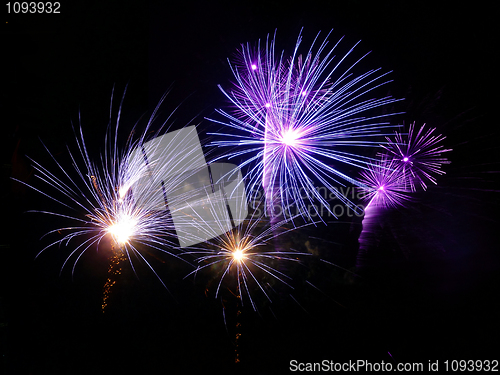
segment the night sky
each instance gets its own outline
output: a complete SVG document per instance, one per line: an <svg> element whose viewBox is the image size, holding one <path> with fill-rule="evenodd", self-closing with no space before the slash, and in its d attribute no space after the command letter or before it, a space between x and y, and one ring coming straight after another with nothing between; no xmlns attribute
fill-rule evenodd
<svg viewBox="0 0 500 375"><path fill-rule="evenodd" d="M2 211L5 215L0 242L0 374L111 374L135 371L141 374L192 373L229 373L286 374L291 360L306 362L359 360L397 363L498 358L499 316L498 212L499 135L497 119L493 120L495 33L493 8L476 1L471 5L438 6L430 2L294 1L267 1L161 2L95 1L63 3L57 15L4 14L1 33L2 59ZM71 265L58 272L73 246L49 249L36 259L35 255L50 242L42 236L61 222L27 210L58 210L50 200L11 179L37 184L28 156L45 165L55 167L43 144L69 169L66 147L77 150L72 127L81 123L91 152L97 160L108 122L112 91L114 115L125 90L121 127L123 139L141 116L151 112L165 92L170 91L159 112L160 121L172 113L173 128L198 123L201 138L215 126L203 118L215 116L214 109L229 106L217 85L229 86L232 76L226 59L234 57L241 43L255 42L277 31L277 49L291 50L302 28L306 47L320 31L333 42L344 36L338 53L344 53L360 39L357 55L372 51L363 62L364 69L382 67L394 81L382 93L406 99L394 108L405 113L390 120L394 123L427 123L445 135L451 163L442 168L448 173L406 207L384 213L379 229L380 236L362 268L355 268L360 221L353 218L301 230L285 239L300 251L311 251L339 268L317 260L289 270L297 281L291 298L287 289L278 288L271 305L257 292L258 314L245 304L240 310L239 365L234 365L237 301L228 291L215 300L214 281L207 272L195 280L182 278L193 269L187 264L151 251L148 256L169 292L144 265L137 268L138 278L126 265L111 294L106 314L101 312L102 290L107 274L109 253L89 249L71 276ZM310 279L320 291L303 283Z"/></svg>

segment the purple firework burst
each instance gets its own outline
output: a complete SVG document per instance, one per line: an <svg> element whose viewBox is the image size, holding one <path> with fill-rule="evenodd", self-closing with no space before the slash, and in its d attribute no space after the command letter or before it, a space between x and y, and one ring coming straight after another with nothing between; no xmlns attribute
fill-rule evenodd
<svg viewBox="0 0 500 375"><path fill-rule="evenodd" d="M427 180L436 185L436 175L442 175L446 173L440 168L444 164L448 164L451 162L441 154L452 150L450 149L445 149L441 143L446 137L440 134L435 135L436 128L425 129L425 123L415 132L415 123L411 123L408 134L396 132L394 138L386 137L387 143L381 146L386 149L393 160L404 173L408 175L407 181L412 191L416 191L416 185L420 185L425 191L427 188Z"/></svg>
<svg viewBox="0 0 500 375"><path fill-rule="evenodd" d="M354 73L356 66L366 55L352 62L347 62L357 44L341 57L334 56L340 40L330 48L327 38L320 43L318 34L309 50L304 55L298 54L302 39L300 34L291 57L275 53L275 40L268 38L263 49L259 43L256 49L247 44L242 46L239 59L230 64L236 81L230 92L220 88L235 107L234 114L218 110L227 120L223 121L211 120L229 127L234 132L214 133L224 139L214 141L212 145L235 148L224 157L246 157L239 167L248 167L249 191L256 192L261 182L268 202L273 200L273 207L279 203L281 213L289 217L293 216L290 207L296 204L296 209L304 217L311 219L311 214L318 214L317 202L329 210L328 202L318 191L317 185L326 187L330 192L355 211L360 209L339 193L337 187L348 183L360 186L358 182L340 170L340 166L367 168L373 160L355 151L365 147L375 147L379 145L376 137L381 135L381 130L392 126L383 119L396 113L374 114L369 111L399 100L388 96L377 98L372 97L372 91L390 82L379 69L372 69L358 75ZM279 202L274 202L277 195Z"/></svg>
<svg viewBox="0 0 500 375"><path fill-rule="evenodd" d="M408 187L408 176L394 159L388 159L384 157L371 165L368 170L361 171L361 182L365 185L360 189L365 193L364 198L368 203L365 209L372 206L387 208L401 206L410 199Z"/></svg>

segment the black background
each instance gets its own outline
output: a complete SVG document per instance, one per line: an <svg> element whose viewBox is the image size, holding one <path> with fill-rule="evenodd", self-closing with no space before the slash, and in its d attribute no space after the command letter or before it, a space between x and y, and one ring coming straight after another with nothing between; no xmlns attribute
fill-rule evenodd
<svg viewBox="0 0 500 375"><path fill-rule="evenodd" d="M180 3L115 1L62 3L60 15L4 14L2 22L2 211L5 217L0 242L1 292L0 297L0 371L11 374L71 374L137 372L145 374L182 373L285 373L292 358L304 362L368 359L394 363L443 359L494 359L497 354L499 301L498 278L498 125L493 117L495 90L493 75L495 40L493 9L479 2L446 6L423 2L310 1L303 2L257 1L184 2ZM233 56L240 44L265 38L277 30L278 49L292 49L302 27L306 47L318 32L332 31L331 41L344 36L343 52L360 39L359 54L371 51L365 66L392 70L391 95L407 98L397 109L407 112L393 121L427 123L447 136L446 147L453 148L446 176L406 208L386 213L380 229L381 237L367 265L354 276L345 270L318 263L305 272L323 291L298 287L294 294L300 306L285 294L276 297L273 316L263 298L260 316L247 307L242 308L241 364L234 366L235 300L227 296L225 327L221 300L215 299L207 277L195 282L181 279L191 268L163 257L153 264L171 291L167 292L150 271L139 269L139 281L129 269L124 271L105 315L100 309L102 286L106 278L107 253L89 250L71 275L71 266L58 273L71 248L51 248L35 260L34 256L49 242L38 239L56 224L42 215L26 213L29 209L57 209L49 200L10 180L10 176L35 185L28 155L43 164L52 165L40 138L57 158L67 161L65 146L76 147L71 124L79 124L79 115L91 152L98 152L106 130L113 86L115 90L114 109L128 84L123 107L122 130L125 135L142 114L152 110L164 93L172 88L161 108L164 118L180 105L173 118L180 126L195 118L201 133L210 125L202 118L227 105L216 84L227 85L232 77L226 59ZM354 271L357 225L337 223L303 231L297 238L299 248L307 238L323 258ZM320 242L307 236L329 239Z"/></svg>

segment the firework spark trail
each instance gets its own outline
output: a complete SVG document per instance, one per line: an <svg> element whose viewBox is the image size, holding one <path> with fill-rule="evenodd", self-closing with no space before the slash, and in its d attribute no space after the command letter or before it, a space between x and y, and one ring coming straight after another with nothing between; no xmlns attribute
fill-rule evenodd
<svg viewBox="0 0 500 375"><path fill-rule="evenodd" d="M282 231L276 231L277 227L285 224L286 220L270 226L264 222L264 216L255 216L255 211L249 218L221 236L209 241L202 247L194 247L185 254L195 255L199 266L186 277L204 270L212 272L215 278L219 278L215 294L216 299L219 295L224 282L228 289L236 298L235 356L234 361L238 364L242 360L240 350L242 335L242 316L245 296L247 297L253 310L257 311L257 304L253 295L254 290L260 290L267 300L271 302L270 291L275 292L271 284L276 281L292 289L290 276L278 269L279 264L285 262L301 262L301 258L311 255L291 250L285 251L278 251L272 248L272 243L276 236L286 233ZM228 226L226 219L216 221L218 225L224 228ZM214 222L211 226L202 225L201 228L213 227ZM214 212L220 212L220 209L214 208Z"/></svg>
<svg viewBox="0 0 500 375"><path fill-rule="evenodd" d="M59 233L63 236L55 240L41 250L36 256L57 245L69 246L74 243L61 268L61 273L69 261L73 260L72 275L81 257L91 248L107 245L105 238L111 239L116 252L120 252L129 262L135 274L134 262L144 263L166 288L162 280L141 252L143 248L151 248L185 261L178 257L179 244L176 239L182 235L187 239L191 234L188 223L174 223L175 214L182 215L188 201L205 187L194 186L193 181L206 165L200 162L200 149L193 140L199 142L194 126L160 136L167 123L160 124L157 132L152 132L152 126L157 117L157 113L165 97L161 99L148 121L144 131L136 141L132 140L133 130L122 150L118 144L118 133L124 96L119 105L115 126L108 125L104 151L100 156L100 163L94 163L89 155L81 126L76 139L79 153L75 154L68 148L73 170L66 170L46 148L56 167L54 172L31 159L37 180L42 182L41 187L19 181L55 202L64 209L60 211L32 211L62 218L68 221L68 225L48 232L41 238ZM172 170L178 170L178 175L172 175ZM112 112L110 108L110 125L112 122ZM167 211L166 198L171 209Z"/></svg>
<svg viewBox="0 0 500 375"><path fill-rule="evenodd" d="M121 266L127 259L124 253L121 249L117 249L116 246L112 246L112 254L109 260L108 277L104 285L103 290L103 295L101 309L104 314L108 305L108 300L110 296L112 288L117 282L117 278L122 272Z"/></svg>
<svg viewBox="0 0 500 375"><path fill-rule="evenodd" d="M228 92L218 86L235 107L234 115L222 110L217 110L227 121L210 120L236 130L235 134L227 133L212 133L223 138L211 144L220 147L239 147L227 154L226 158L247 157L239 166L248 168L249 191L254 191L262 183L269 201L279 188L281 212L286 216L292 216L289 205L297 205L303 216L312 219L307 204L318 202L329 210L328 204L315 188L316 182L325 186L344 203L356 211L357 206L337 192L335 185L344 185L345 181L358 186L357 181L340 171L337 166L342 164L363 168L370 164L373 159L348 150L360 147L379 147L376 136L385 135L382 131L392 126L384 118L396 114L368 115L369 111L398 101L388 96L378 99L369 97L374 90L390 82L384 77L389 73L380 73L380 69L374 69L357 76L353 72L364 56L343 68L357 44L342 57L336 58L334 54L340 41L328 50L328 39L318 43L319 33L304 57L298 53L301 41L300 34L292 55L287 59L283 51L279 56L275 52L275 39L266 41L265 48L261 49L260 41L255 51L249 44L242 46L240 60L230 64L236 83L232 90ZM268 209L272 216L274 210Z"/></svg>
<svg viewBox="0 0 500 375"><path fill-rule="evenodd" d="M386 153L379 153L380 161L371 164L368 170L361 171L360 181L364 184L361 189L365 194L365 199L368 203L365 209L365 213L362 223L363 228L359 237L359 248L357 260L358 266L362 265L369 249L377 241L378 233L377 229L381 213L384 209L400 207L412 199L409 194L416 191L416 183L426 190L425 179L437 184L434 175L441 175L446 173L440 169L443 164L451 163L446 158L442 157L442 153L452 151L439 144L446 138L441 135L433 135L435 128L424 131L425 123L415 134L414 130L415 122L410 127L407 139L400 133L396 132L394 139L386 137L387 143L380 145L386 149Z"/></svg>
<svg viewBox="0 0 500 375"><path fill-rule="evenodd" d="M367 203L365 207L364 216L362 222L362 230L359 236L359 248L357 256L357 267L362 266L365 262L369 250L378 240L378 228L382 211L389 208L393 208L404 205L407 201L411 200L408 187L408 175L395 160L389 158L383 154L381 159L370 166L368 170L362 170L360 180L364 186L360 189L364 194L364 199Z"/></svg>
<svg viewBox="0 0 500 375"><path fill-rule="evenodd" d="M271 301L271 292L276 293L272 285L275 281L292 289L290 282L292 278L280 269L279 265L286 262L300 262L302 257L311 255L289 249L285 251L273 247L277 236L285 233L285 230L277 230L287 222L287 219L270 224L262 214L265 209L263 202L257 205L253 202L252 207L255 211L248 217L249 210L244 187L241 182L241 172L235 165L223 163L215 163L210 165L214 184L215 199L206 201L211 214L197 217L195 221L200 238L215 238L208 241L202 246L193 246L185 251L186 255L195 256L198 267L185 277L194 276L203 271L210 272L212 281L216 282L215 298L221 297L221 302L225 300L221 291L226 290L236 299L235 306L236 311L234 337L234 360L236 364L241 363L242 317L244 313L245 300L248 299L253 310L258 311L254 293L262 293L268 301ZM223 302L223 313L224 321L227 330L225 307ZM224 233L216 237L217 233Z"/></svg>
<svg viewBox="0 0 500 375"><path fill-rule="evenodd" d="M436 128L425 129L425 123L416 132L415 128L415 123L411 123L408 134L395 132L394 139L386 137L387 143L382 145L390 156L397 162L402 170L410 176L407 180L412 191L416 191L418 184L425 191L427 188L426 180L437 184L435 176L446 174L440 167L444 164L450 164L449 160L441 155L452 150L450 149L445 149L441 143L446 137L442 135L435 135Z"/></svg>

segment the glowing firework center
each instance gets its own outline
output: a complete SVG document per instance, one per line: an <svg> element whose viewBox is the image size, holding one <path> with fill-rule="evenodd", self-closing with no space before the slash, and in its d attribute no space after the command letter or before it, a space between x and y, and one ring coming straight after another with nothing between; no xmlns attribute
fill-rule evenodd
<svg viewBox="0 0 500 375"><path fill-rule="evenodd" d="M233 259L237 262L241 262L244 258L243 250L242 250L238 248L232 252Z"/></svg>
<svg viewBox="0 0 500 375"><path fill-rule="evenodd" d="M131 154L130 163L134 165L134 170L143 171L135 178L131 188L133 197L137 205L147 210L170 210L177 236L181 247L187 247L211 239L229 231L232 227L241 223L248 214L246 195L241 172L236 165L225 163L214 163L208 166L194 125L176 131L170 132L145 143L141 147L137 147Z"/></svg>
<svg viewBox="0 0 500 375"><path fill-rule="evenodd" d="M136 229L137 220L132 217L128 215L121 215L117 220L115 224L111 225L107 230L113 237L118 244L122 245L128 242L129 238L135 234Z"/></svg>
<svg viewBox="0 0 500 375"><path fill-rule="evenodd" d="M287 146L288 146L292 147L297 145L299 136L298 131L291 128L285 131L284 131L281 137L281 142Z"/></svg>

